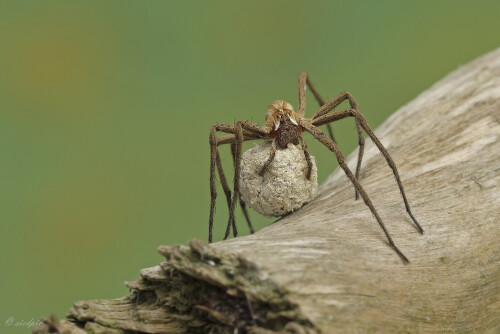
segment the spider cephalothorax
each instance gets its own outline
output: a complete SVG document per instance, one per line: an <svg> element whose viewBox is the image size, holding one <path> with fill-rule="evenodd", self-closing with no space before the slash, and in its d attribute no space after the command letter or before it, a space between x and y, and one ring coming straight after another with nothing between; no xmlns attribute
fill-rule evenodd
<svg viewBox="0 0 500 334"><path fill-rule="evenodd" d="M302 71L299 75L298 84L298 109L296 113L291 104L283 100L276 100L267 109L265 127L249 121L237 121L235 125L227 124L213 124L210 134L210 183L211 199L209 223L209 242L212 242L212 232L216 195L216 170L217 170L226 198L229 210L229 218L224 239L228 238L232 226L234 236L237 235L234 213L237 199L240 199L240 204L252 233L253 228L248 217L245 204L239 196L239 182L241 166L242 144L245 141L261 139L272 141L269 157L262 166L258 174L263 175L275 157L276 149L286 149L290 143L296 145L300 142L308 168L305 177L310 180L312 166L308 149L301 132L307 132L334 153L339 164L354 186L356 200L359 194L374 216L392 247L404 262L410 262L396 246L366 192L358 181L365 144L364 133L366 133L384 156L396 179L407 212L421 234L423 230L413 215L408 202L395 164L388 152L372 131L364 118L359 112L357 104L352 95L346 92L341 94L325 103L312 85L306 73ZM330 138L323 133L318 127L343 119L348 117L354 118L357 130L359 147L357 167L354 174L349 168L342 153L335 142L329 127ZM232 196L224 174L217 146L230 143L234 161L234 188ZM310 119L305 117L306 87L310 88L320 106ZM344 101L348 101L350 108L337 111L333 110ZM229 134L218 138L215 133L219 131Z"/></svg>

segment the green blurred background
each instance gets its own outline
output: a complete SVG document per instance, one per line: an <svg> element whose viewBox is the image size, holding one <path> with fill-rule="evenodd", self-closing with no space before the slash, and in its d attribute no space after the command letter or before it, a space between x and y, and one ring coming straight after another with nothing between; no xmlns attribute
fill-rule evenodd
<svg viewBox="0 0 500 334"><path fill-rule="evenodd" d="M129 293L122 282L139 278L138 269L155 265L163 259L155 252L159 244L187 243L192 237L206 240L209 205L209 166L208 133L212 123L248 119L263 123L266 107L278 97L297 105L296 82L298 71L307 70L320 93L329 98L344 90L353 93L370 124L375 127L397 109L453 69L500 45L500 1L338 1L322 2L260 1L1 1L0 8L0 218L1 296L0 333L28 333L29 329L3 325L8 318L27 321L55 313L63 317L75 300L119 297ZM318 160L321 182L334 170L333 155L310 138L309 147ZM357 146L353 121L335 123L334 130L345 154ZM220 240L228 214L222 197L218 203L215 237ZM273 221L250 212L259 229ZM317 107L312 96L308 95L308 115ZM240 232L248 233L238 209ZM224 148L223 161L230 167L228 148Z"/></svg>

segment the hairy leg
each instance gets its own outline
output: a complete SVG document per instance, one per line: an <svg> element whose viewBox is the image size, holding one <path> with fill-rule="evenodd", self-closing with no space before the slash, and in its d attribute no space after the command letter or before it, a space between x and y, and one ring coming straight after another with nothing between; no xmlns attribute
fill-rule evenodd
<svg viewBox="0 0 500 334"><path fill-rule="evenodd" d="M221 161L220 156L218 151L217 149L216 156L216 164L219 177L223 190L224 191L227 203L229 209L231 205L231 191L226 180L226 178L223 170Z"/></svg>
<svg viewBox="0 0 500 334"><path fill-rule="evenodd" d="M218 159L218 153L217 146L222 144L231 143L236 143L240 142L240 154L241 152L241 141L248 140L258 139L262 137L254 132L248 133L247 131L247 136L243 136L244 130L241 129L241 125L221 124L214 124L211 129L209 138L210 148L210 191L211 197L209 221L209 242L213 242L213 223L217 193L216 188L216 170L220 162L220 156ZM233 198L230 202L228 201L230 219L228 222L228 230L233 225L233 234L237 234L236 227L233 223L234 215L235 199ZM229 188L225 179L221 166L218 172L227 199ZM225 132L230 134L220 137L219 140L216 136L217 132ZM239 188L239 183L234 185Z"/></svg>
<svg viewBox="0 0 500 334"><path fill-rule="evenodd" d="M386 149L375 135L371 128L368 125L366 121L362 115L356 110L355 116L358 121L361 125L370 138L375 144L386 160L389 166L392 170L396 180L402 197L405 205L405 208L408 214L409 215L421 234L425 233L423 229L413 215L408 201L406 197L404 189L396 166L392 158Z"/></svg>
<svg viewBox="0 0 500 334"><path fill-rule="evenodd" d="M298 113L303 117L305 116L306 100L306 86L309 87L320 107L325 104L324 100L319 94L312 84L309 77L306 72L300 72L298 79ZM330 138L335 141L332 129L330 124L326 124Z"/></svg>
<svg viewBox="0 0 500 334"><path fill-rule="evenodd" d="M223 145L226 144L232 144L236 142L236 136L233 134L228 134L217 138L217 146ZM261 137L253 133L249 133L245 131L244 130L243 140L246 141L256 139L261 139Z"/></svg>
<svg viewBox="0 0 500 334"><path fill-rule="evenodd" d="M334 153L340 166L353 184L376 219L384 233L390 245L405 263L409 263L409 261L405 255L400 251L393 241L383 222L367 194L362 187L347 165L344 157L337 145L320 130L310 123L302 121L300 125L315 137L319 141Z"/></svg>
<svg viewBox="0 0 500 334"><path fill-rule="evenodd" d="M351 109L358 110L358 106L357 103L351 94L347 92L344 92L321 106L315 113L312 118L314 120L328 113L344 101L348 99ZM358 180L359 178L361 167L365 144L363 129L359 123L358 119L356 117L355 121L357 130L359 150L358 151L358 159L355 174L355 176ZM356 189L355 192L355 199L358 199L360 197Z"/></svg>
<svg viewBox="0 0 500 334"><path fill-rule="evenodd" d="M308 166L308 169L306 174L306 178L309 180L310 180L312 171L312 163L310 158L310 154L306 143L302 135L300 135L300 139L302 144L302 149L304 153L305 158Z"/></svg>
<svg viewBox="0 0 500 334"><path fill-rule="evenodd" d="M236 200L239 195L239 185L240 165L241 153L243 138L243 132L241 126L238 122L235 126L235 140L236 138L235 147L235 152L234 161L235 167L233 185L233 195L231 203L229 210L229 216L227 225L225 233L223 240L226 240L230 234L231 226L233 227L233 234L236 238L237 234L236 227L234 220L234 213L236 204Z"/></svg>
<svg viewBox="0 0 500 334"><path fill-rule="evenodd" d="M336 111L319 117L312 121L312 125L315 126L342 119L348 117L355 117L357 121L377 147L386 160L389 166L392 170L404 202L406 211L416 226L419 232L423 234L424 230L413 215L408 201L396 166L390 155L386 149L378 139L367 123L363 116L357 110L351 109L345 109L347 110Z"/></svg>
<svg viewBox="0 0 500 334"><path fill-rule="evenodd" d="M274 140L273 140L270 151L268 160L266 161L260 170L259 173L260 176L263 176L265 172L271 163L274 159L276 151L275 142Z"/></svg>
<svg viewBox="0 0 500 334"><path fill-rule="evenodd" d="M243 212L245 219L250 230L251 235L252 234L255 232L252 224L246 207L246 203L242 200L241 195L239 195L239 200L240 206ZM234 167L235 159L235 143L231 144L231 151L233 159L233 165Z"/></svg>

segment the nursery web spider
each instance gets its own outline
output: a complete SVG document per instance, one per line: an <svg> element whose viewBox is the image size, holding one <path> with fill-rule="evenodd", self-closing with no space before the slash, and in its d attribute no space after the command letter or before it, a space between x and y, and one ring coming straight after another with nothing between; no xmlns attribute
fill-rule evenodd
<svg viewBox="0 0 500 334"><path fill-rule="evenodd" d="M408 214L416 226L419 232L423 234L423 229L412 214L398 171L394 162L386 149L375 135L358 109L357 103L350 93L344 92L325 103L312 84L306 72L300 72L298 79L298 109L296 113L290 103L283 100L274 101L268 108L266 114L266 124L262 126L249 121L238 121L234 124L214 124L211 129L209 138L210 146L210 184L211 198L209 222L209 242L212 242L212 233L216 196L216 170L217 170L226 198L229 209L229 216L224 241L229 235L232 226L234 236L237 235L234 213L237 199L239 198L239 189L240 167L242 152L242 142L260 139L273 139L269 157L259 172L261 176L274 158L277 149L286 149L289 142L297 145L301 143L308 169L306 177L310 179L312 166L308 149L301 132L308 132L316 139L334 153L339 164L355 187L357 200L359 194L374 216L384 233L390 245L406 264L410 261L396 246L368 195L358 181L365 144L363 131L368 135L385 158L395 177ZM355 174L350 170L329 129L331 139L321 131L319 127L348 117L354 117L356 125L359 147L358 159ZM232 196L224 174L218 150L218 145L231 144L234 166L234 188ZM311 90L320 106L310 119L305 117L306 97L306 90L307 86ZM252 233L253 229L249 219L245 204L240 197L240 204ZM351 108L337 111L333 109L347 99ZM227 135L216 138L216 132L225 132Z"/></svg>

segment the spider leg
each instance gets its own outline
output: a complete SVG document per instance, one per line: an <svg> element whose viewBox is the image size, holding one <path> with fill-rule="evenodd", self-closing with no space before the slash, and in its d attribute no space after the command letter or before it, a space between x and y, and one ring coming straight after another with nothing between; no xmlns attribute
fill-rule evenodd
<svg viewBox="0 0 500 334"><path fill-rule="evenodd" d="M238 121L235 126L235 141L234 150L232 151L235 170L234 175L234 188L231 206L229 213L229 218L224 240L229 236L231 220L233 223L233 233L236 237L236 227L234 223L234 210L236 203L236 199L239 198L241 203L245 203L240 198L239 188L239 182L241 167L242 143L245 139L243 134L246 133L252 136L255 136L262 139L268 138L272 128L262 126L250 121ZM245 204L242 208L252 233L253 233L253 227L250 222Z"/></svg>
<svg viewBox="0 0 500 334"><path fill-rule="evenodd" d="M298 111L301 116L305 117L306 99L306 85L308 86L315 97L320 107L324 105L325 103L323 99L316 90L312 84L306 72L300 72L298 79ZM326 124L330 138L336 143L333 133L332 129L330 124Z"/></svg>
<svg viewBox="0 0 500 334"><path fill-rule="evenodd" d="M217 138L217 146L219 146L225 144L232 144L236 142L236 136L233 134L228 134ZM243 140L246 141L256 139L261 139L261 136L256 133L244 130L243 133Z"/></svg>
<svg viewBox="0 0 500 334"><path fill-rule="evenodd" d="M254 137L251 139L267 138L272 128L262 126L250 121L239 121L232 127L232 131L226 131L228 132L232 132L234 136L229 139L234 140L234 150L232 150L235 170L234 175L234 188L232 201L229 210L229 218L224 238L225 241L229 235L231 225L233 228L233 235L237 236L236 226L234 220L234 211L236 203L236 199L240 197L240 203L244 203L241 200L239 190L239 179L241 167L242 143L245 139L245 135L248 137ZM253 227L250 222L248 214L246 210L246 205L242 205L242 209L247 220L247 222L252 233L254 232Z"/></svg>
<svg viewBox="0 0 500 334"><path fill-rule="evenodd" d="M383 222L367 194L362 187L347 165L344 157L337 145L320 130L317 127L306 121L301 121L299 124L307 131L312 134L315 138L328 148L335 154L340 167L342 168L347 176L351 181L376 219L384 233L390 245L405 263L409 263L408 259L398 248L393 241Z"/></svg>
<svg viewBox="0 0 500 334"><path fill-rule="evenodd" d="M346 100L349 100L352 109L357 109L357 104L351 94L344 92L325 103L313 114L312 119L313 120L322 116L328 113L334 109L336 107Z"/></svg>
<svg viewBox="0 0 500 334"><path fill-rule="evenodd" d="M351 109L348 109L334 112L319 117L312 121L312 125L315 126L331 122L348 117L355 117L360 125L375 144L386 160L389 166L392 170L399 188L402 197L404 202L406 211L411 218L420 233L423 234L424 230L412 214L410 206L405 194L404 188L401 181L397 167L386 149L378 139L367 123L364 117L357 110Z"/></svg>
<svg viewBox="0 0 500 334"><path fill-rule="evenodd" d="M220 181L224 192L225 194L228 207L228 211L230 209L231 205L231 191L227 183L225 175L223 170L219 152L217 149L216 158L216 163ZM234 219L232 223L234 227L235 224Z"/></svg>
<svg viewBox="0 0 500 334"><path fill-rule="evenodd" d="M328 113L341 103L348 99L351 109L358 111L358 107L357 103L351 94L347 92L344 92L329 101L321 106L315 113L311 119L314 120ZM362 127L356 117L355 120L357 131L359 148L358 153L358 157L356 169L355 173L355 177L359 180L359 177L365 145L365 140ZM355 192L355 198L356 200L360 197L356 189Z"/></svg>
<svg viewBox="0 0 500 334"><path fill-rule="evenodd" d="M266 126L261 126L255 123L248 121L240 121L236 123L241 126L243 131L246 131L252 135L256 136L261 139L265 139L269 138L269 135L272 129ZM271 150L271 156L265 164L259 173L259 175L262 175L267 167L271 162L273 160L276 148L275 147L274 140ZM241 156L240 159L241 161ZM235 161L236 163L236 158Z"/></svg>
<svg viewBox="0 0 500 334"><path fill-rule="evenodd" d="M386 149L378 139L367 123L364 117L357 110L354 114L358 121L361 125L370 138L375 144L386 160L389 166L392 170L398 184L405 206L405 208L408 214L409 215L421 234L425 233L423 229L413 215L411 211L409 203L406 197L402 183L396 166L394 162Z"/></svg>
<svg viewBox="0 0 500 334"><path fill-rule="evenodd" d="M223 240L226 240L230 233L231 225L233 228L233 234L236 238L237 233L236 228L234 221L234 212L237 200L239 196L239 181L241 165L242 146L243 138L243 133L242 122L237 122L235 126L235 138L236 140L234 154L234 163L235 167L234 176L234 184L233 196L229 212L229 217L227 226L225 234Z"/></svg>
<svg viewBox="0 0 500 334"><path fill-rule="evenodd" d="M218 145L236 142L238 136L236 135L237 131L235 125L225 124L214 124L211 129L209 138L210 148L210 191L211 197L209 221L209 243L213 242L213 221L215 210L215 206L217 194L216 187L216 168L220 164L219 175L227 199L228 193L230 197L230 191L226 181L222 169L222 165L216 160L220 160L217 148ZM253 132L245 131L240 131L246 133L242 136L242 140L248 140L259 139L259 136ZM219 139L215 136L217 131L229 133L229 135L222 136ZM233 207L233 214L230 219L234 220L234 209L232 201L228 201L229 210L231 213L231 207ZM235 231L235 226L233 231Z"/></svg>
<svg viewBox="0 0 500 334"><path fill-rule="evenodd" d="M301 142L302 142L302 149L304 153L305 158L308 166L308 169L306 175L307 180L310 180L311 176L312 168L312 163L310 158L310 154L306 143L302 135L300 134L299 134Z"/></svg>
<svg viewBox="0 0 500 334"><path fill-rule="evenodd" d="M354 114L357 111L354 109L345 109L343 110L333 111L325 115L316 118L311 120L311 124L317 127L322 125L346 118L347 117L355 117Z"/></svg>
<svg viewBox="0 0 500 334"><path fill-rule="evenodd" d="M213 239L212 233L213 227L213 220L215 208L215 203L217 195L216 187L215 170L216 166L217 146L216 130L217 129L215 124L211 129L209 138L210 148L210 187L211 201L210 205L209 226L209 243L211 243Z"/></svg>
<svg viewBox="0 0 500 334"><path fill-rule="evenodd" d="M270 151L269 157L260 170L258 174L261 176L263 176L268 167L274 159L276 151L275 142L274 140L273 140Z"/></svg>
<svg viewBox="0 0 500 334"><path fill-rule="evenodd" d="M242 200L241 195L239 195L239 200L240 206L242 210L247 223L250 230L251 235L252 234L255 232L252 224L246 207L246 203ZM231 145L231 151L233 159L233 164L234 166L235 158L235 145L233 142ZM229 200L228 202L228 208L229 206Z"/></svg>
<svg viewBox="0 0 500 334"><path fill-rule="evenodd" d="M299 73L298 82L298 110L297 112L303 117L305 116L306 100L306 93L307 77L308 77L306 72L301 72Z"/></svg>
<svg viewBox="0 0 500 334"><path fill-rule="evenodd" d="M270 133L272 129L271 128L266 126L262 126L250 121L240 121L236 123L240 124L244 132L248 132L252 134L253 135L259 136L260 138L264 139L268 138Z"/></svg>

